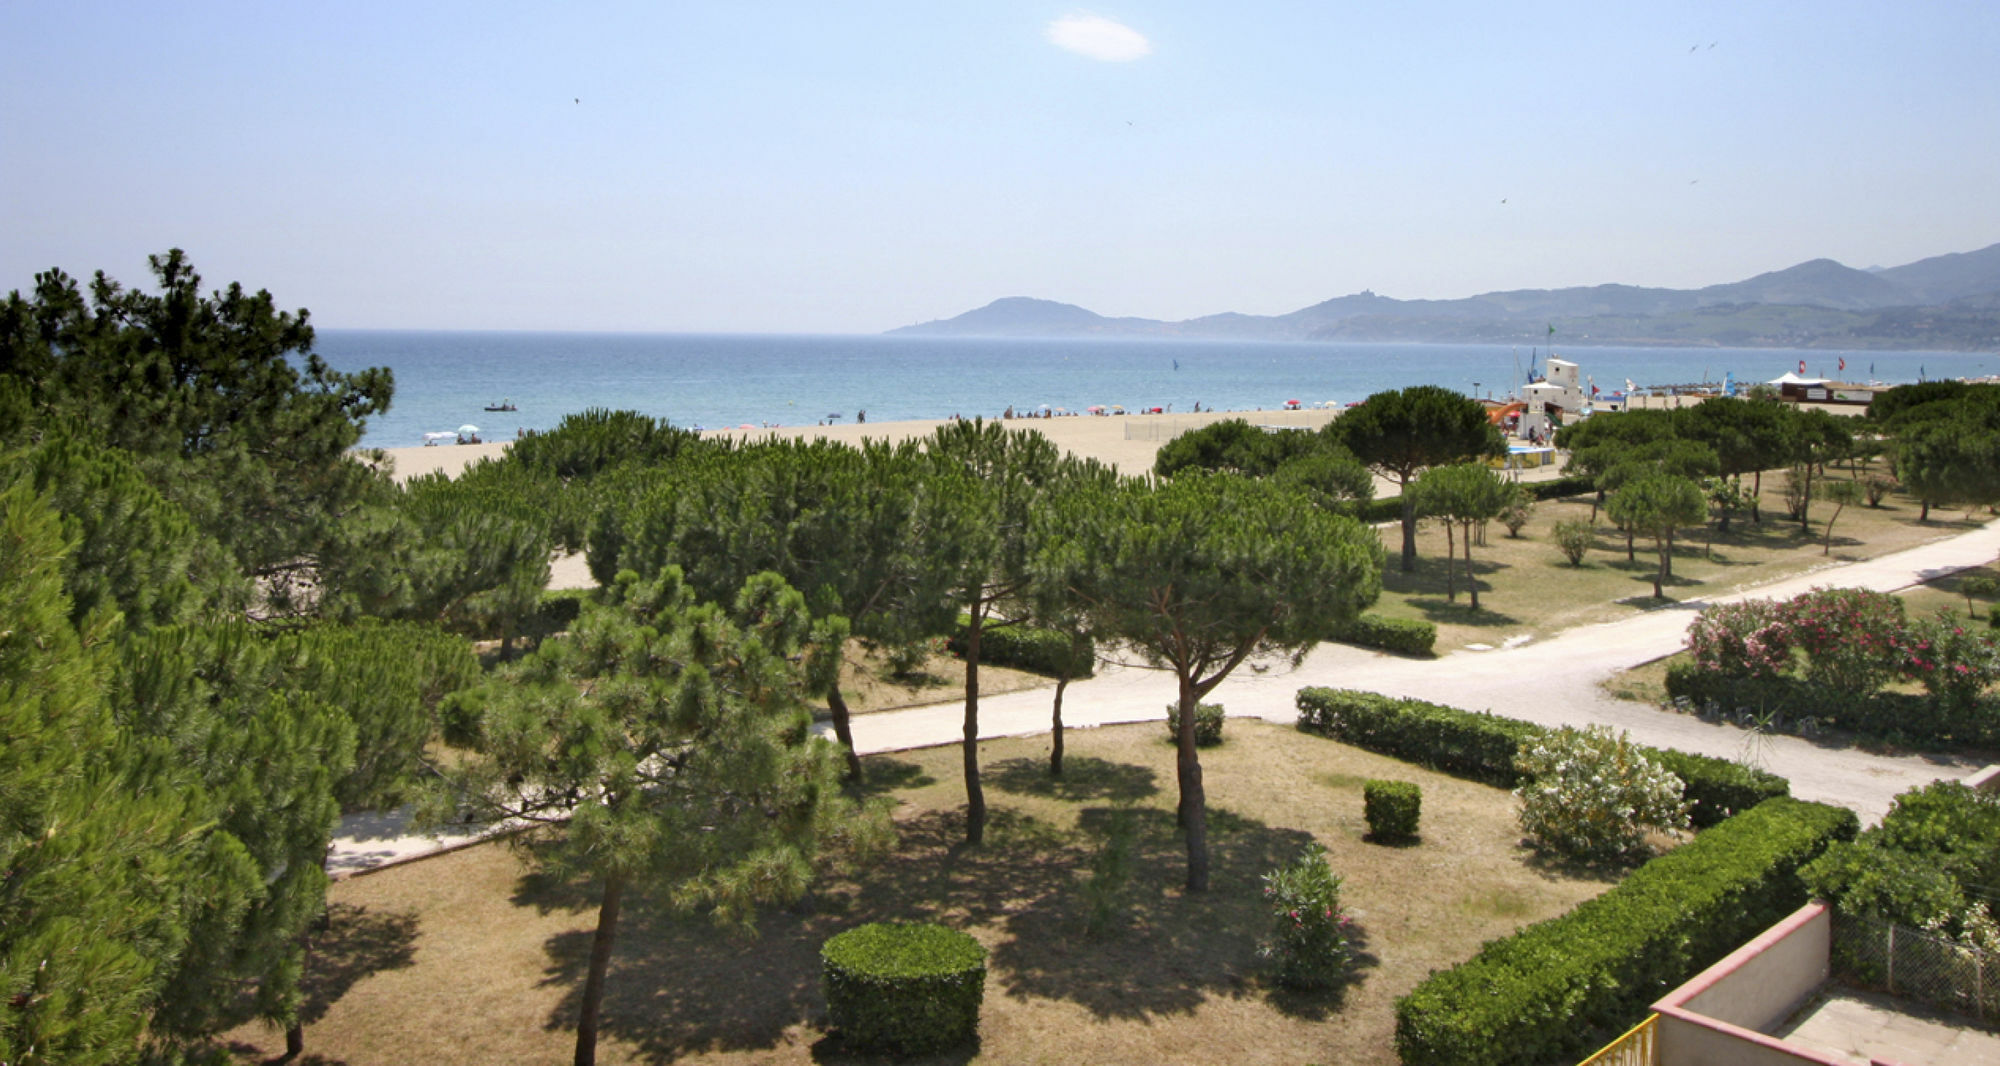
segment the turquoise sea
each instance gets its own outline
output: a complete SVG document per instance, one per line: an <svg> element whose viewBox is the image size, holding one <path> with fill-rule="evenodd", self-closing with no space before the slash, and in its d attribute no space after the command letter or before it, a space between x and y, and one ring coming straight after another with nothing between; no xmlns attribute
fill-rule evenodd
<svg viewBox="0 0 2000 1066"><path fill-rule="evenodd" d="M865 410L869 422L999 415L1006 409L1107 407L1240 410L1358 400L1373 392L1415 384L1436 384L1479 394L1506 395L1550 354L1547 348L1465 345L1098 340L1016 340L850 336L365 331L320 329L316 349L338 370L387 365L394 373L397 391L390 411L371 420L363 444L379 447L419 446L424 435L476 424L486 440L510 439L521 429L550 429L566 414L592 407L635 409L689 427L814 424L832 415L849 423ZM1901 382L2000 373L2000 354L1971 353L1576 347L1556 345L1556 355L1576 362L1605 394L1620 390L1628 379L1643 387L1722 381L1727 372L1741 383L1767 380L1805 364L1808 373L1850 381ZM518 411L486 413L485 405L511 399Z"/></svg>

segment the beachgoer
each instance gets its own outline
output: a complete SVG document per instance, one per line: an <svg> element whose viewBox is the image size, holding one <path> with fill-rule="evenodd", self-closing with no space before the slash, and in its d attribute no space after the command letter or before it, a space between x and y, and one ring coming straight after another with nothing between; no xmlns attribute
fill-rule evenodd
<svg viewBox="0 0 2000 1066"><path fill-rule="evenodd" d="M865 423L866 419L866 411L864 409L858 411L857 416L857 423Z"/></svg>

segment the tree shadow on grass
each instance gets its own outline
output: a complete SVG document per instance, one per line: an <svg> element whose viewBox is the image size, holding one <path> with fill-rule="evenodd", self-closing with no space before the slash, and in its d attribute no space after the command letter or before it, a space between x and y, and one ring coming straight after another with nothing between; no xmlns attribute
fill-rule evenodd
<svg viewBox="0 0 2000 1066"><path fill-rule="evenodd" d="M819 949L827 937L870 921L934 921L957 929L987 925L1018 909L1067 892L1073 885L1077 835L1005 807L990 812L985 845L965 847L963 812L923 812L898 821L899 845L886 859L858 872L821 881L809 908L767 908L750 936L720 930L706 916L677 914L658 892L628 890L601 1005L600 1035L633 1046L643 1061L660 1062L712 1051L768 1050L787 1041L787 1031L800 1022L820 1022ZM544 984L565 989L544 1023L551 1030L574 1029L587 969L599 889L595 882L530 875L517 883L516 903L545 909L588 908L588 920L547 940ZM834 1040L814 1052L850 1060Z"/></svg>
<svg viewBox="0 0 2000 1066"><path fill-rule="evenodd" d="M308 1026L323 1019L329 1008L363 979L378 972L406 968L413 965L419 920L414 912L374 912L363 906L334 902L327 906L327 931L314 938L310 964L305 972L298 1018Z"/></svg>
<svg viewBox="0 0 2000 1066"><path fill-rule="evenodd" d="M1064 762L1064 777L1050 777L1046 760L1025 758L1006 759L992 764L982 772L983 779L999 790L1017 794L1053 797L1068 802L1106 801L1130 803L1159 793L1156 772L1149 767L1115 762L1086 756L1068 756Z"/></svg>
<svg viewBox="0 0 2000 1066"><path fill-rule="evenodd" d="M1477 611L1470 609L1468 598L1462 593L1456 602L1448 600L1443 595L1411 598L1407 602L1423 612L1427 620L1473 627L1509 627L1521 624L1516 617L1493 609L1484 602ZM1482 589L1482 593L1491 594L1488 590Z"/></svg>
<svg viewBox="0 0 2000 1066"><path fill-rule="evenodd" d="M865 796L884 795L898 790L919 788L934 784L936 779L918 764L886 756L876 755L867 757L864 763L864 776L858 791Z"/></svg>
<svg viewBox="0 0 2000 1066"><path fill-rule="evenodd" d="M1240 997L1254 993L1262 965L1255 953L1267 919L1257 878L1292 860L1311 837L1302 831L1272 828L1220 808L1209 809L1210 891L1195 897L1180 890L1185 878L1185 845L1170 811L1124 809L1135 824L1130 878L1118 902L1124 919L1120 932L1093 940L1086 936L1089 902L1075 887L1090 860L1083 854L1066 865L1062 882L1004 917L1005 938L993 948L992 960L1002 973L1002 991L1012 997L1064 1000L1077 1003L1101 1019L1143 1019L1158 1015L1190 1013L1213 996ZM1118 813L1108 809L1082 812L1085 826Z"/></svg>

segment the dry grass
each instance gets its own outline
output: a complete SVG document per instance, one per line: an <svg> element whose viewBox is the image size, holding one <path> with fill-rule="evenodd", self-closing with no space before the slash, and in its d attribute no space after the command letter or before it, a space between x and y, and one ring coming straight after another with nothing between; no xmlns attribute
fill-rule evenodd
<svg viewBox="0 0 2000 1066"><path fill-rule="evenodd" d="M1481 611L1470 612L1461 568L1456 603L1446 600L1445 533L1437 523L1425 523L1418 536L1418 570L1406 575L1397 568L1401 532L1393 525L1381 530L1388 557L1383 594L1375 610L1390 616L1427 619L1437 624L1439 654L1473 643L1495 644L1521 634L1545 637L1574 626L1612 621L1662 604L1651 595L1657 556L1649 539L1638 539L1632 560L1627 558L1624 537L1599 514L1597 545L1580 568L1567 565L1549 535L1556 521L1590 518L1590 497L1539 503L1521 538L1509 538L1497 522L1490 527L1485 546L1474 546L1474 570L1481 589ZM1979 527L1978 519L1936 513L1928 524L1917 522L1918 504L1900 495L1889 497L1881 508L1848 507L1838 516L1829 554L1822 554L1823 523L1833 509L1816 502L1810 535L1784 516L1783 472L1767 472L1763 485L1763 523L1733 520L1730 534L1705 544L1705 530L1696 529L1676 543L1667 595L1676 600L1724 594L1839 563L1881 556Z"/></svg>
<svg viewBox="0 0 2000 1066"><path fill-rule="evenodd" d="M853 713L865 713L963 699L965 663L944 651L930 656L921 666L902 676L895 675L885 654L867 649L859 640L851 641L846 651L848 669L843 675L842 694ZM988 696L1054 685L1054 680L1032 673L982 662L980 673L981 693Z"/></svg>
<svg viewBox="0 0 2000 1066"><path fill-rule="evenodd" d="M900 847L882 864L823 883L811 906L766 914L755 940L734 939L630 896L609 982L600 1062L794 1063L858 1061L821 1032L817 947L830 934L871 919L935 919L974 933L992 952L980 1045L934 1061L998 1063L1394 1063L1392 1002L1432 970L1468 958L1483 941L1569 909L1609 883L1536 864L1522 846L1506 794L1261 722L1234 721L1227 745L1204 752L1214 855L1212 891L1196 898L1180 892L1185 856L1173 828L1174 760L1157 724L1075 732L1064 782L1045 776L1046 738L997 741L983 747L994 819L984 848L963 849L955 747L869 759L871 775L899 801ZM594 912L588 886L529 877L516 854L494 844L335 885L335 928L316 978L306 1037L312 1061L361 1064L547 1062L567 1057ZM1256 944L1265 930L1258 876L1293 857L1308 839L1326 845L1364 939L1352 983L1332 998L1298 998L1267 988ZM1125 810L1138 827L1135 872L1123 901L1124 929L1102 940L1086 936L1081 885L1106 821ZM1411 847L1366 844L1360 788L1372 776L1417 781L1424 789L1423 838ZM233 1034L244 1059L276 1052L281 1036L252 1028Z"/></svg>

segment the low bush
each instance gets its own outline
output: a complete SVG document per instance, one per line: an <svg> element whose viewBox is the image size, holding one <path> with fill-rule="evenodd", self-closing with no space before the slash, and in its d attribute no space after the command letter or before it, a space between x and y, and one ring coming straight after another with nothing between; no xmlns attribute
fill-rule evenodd
<svg viewBox="0 0 2000 1066"><path fill-rule="evenodd" d="M1397 1002L1396 1048L1406 1066L1492 1066L1574 1061L1646 1015L1646 1007L1664 991L1686 980L1805 902L1809 895L1798 871L1837 841L1853 839L1859 822L1850 810L1784 798L1771 799L1639 868L1616 887L1563 915L1486 944L1472 960L1432 975Z"/></svg>
<svg viewBox="0 0 2000 1066"><path fill-rule="evenodd" d="M1545 731L1535 724L1482 712L1471 712L1431 703L1347 690L1309 687L1298 692L1299 729L1461 777L1511 789L1526 779L1515 767L1515 756L1524 741L1540 737ZM1707 827L1773 796L1788 795L1789 783L1782 777L1725 760L1666 749L1645 749L1647 754L1682 779L1693 826Z"/></svg>
<svg viewBox="0 0 2000 1066"><path fill-rule="evenodd" d="M1552 540L1571 566L1580 566L1595 542L1596 532L1591 522L1581 519L1573 519L1557 522L1552 531Z"/></svg>
<svg viewBox="0 0 2000 1066"><path fill-rule="evenodd" d="M1521 801L1519 819L1524 834L1537 850L1579 860L1615 859L1641 850L1647 829L1678 831L1690 827L1682 781L1651 758L1649 750L1603 725L1585 729L1559 728L1522 744L1515 766L1527 779L1514 792Z"/></svg>
<svg viewBox="0 0 2000 1066"><path fill-rule="evenodd" d="M1990 695L1966 702L1892 691L1863 694L1830 688L1795 677L1747 677L1703 670L1691 663L1681 662L1669 666L1664 686L1670 698L1698 712L1756 722L1772 731L1793 732L1829 727L1899 743L1922 743L1940 748L2000 746L2000 709Z"/></svg>
<svg viewBox="0 0 2000 1066"><path fill-rule="evenodd" d="M1436 637L1436 624L1420 619L1398 619L1370 613L1357 616L1354 621L1341 629L1335 639L1340 642L1416 656L1429 656L1433 654Z"/></svg>
<svg viewBox="0 0 2000 1066"><path fill-rule="evenodd" d="M1340 900L1341 879L1332 873L1323 846L1311 842L1293 863L1265 875L1263 891L1273 922L1273 937L1259 952L1277 962L1277 979L1280 984L1299 989L1326 989L1338 983L1345 974L1351 957L1350 918L1342 912Z"/></svg>
<svg viewBox="0 0 2000 1066"><path fill-rule="evenodd" d="M1596 480L1592 475L1572 475L1541 482L1523 482L1522 485L1535 500L1542 501L1566 498L1597 491Z"/></svg>
<svg viewBox="0 0 2000 1066"><path fill-rule="evenodd" d="M1194 736L1197 747L1213 747L1222 744L1225 715L1223 704L1198 703L1195 710ZM1166 722L1167 738L1170 743L1178 743L1179 733L1179 711L1176 704L1168 704Z"/></svg>
<svg viewBox="0 0 2000 1066"><path fill-rule="evenodd" d="M972 936L932 924L876 923L857 927L829 938L822 946L823 988L828 1004L830 1025L840 1032L847 1047L910 1056L929 1054L961 1044L975 1036L986 975L986 951Z"/></svg>
<svg viewBox="0 0 2000 1066"><path fill-rule="evenodd" d="M1378 779L1364 782L1364 813L1372 837L1377 841L1392 842L1416 839L1418 834L1421 806L1421 789L1416 783Z"/></svg>
<svg viewBox="0 0 2000 1066"><path fill-rule="evenodd" d="M1069 634L1055 630L1015 624L981 629L981 659L982 664L1008 667L1051 677L1088 678L1094 673L1095 645L1087 639L1075 644ZM946 643L947 650L961 658L965 650L965 619L961 618L960 627Z"/></svg>

